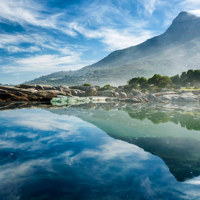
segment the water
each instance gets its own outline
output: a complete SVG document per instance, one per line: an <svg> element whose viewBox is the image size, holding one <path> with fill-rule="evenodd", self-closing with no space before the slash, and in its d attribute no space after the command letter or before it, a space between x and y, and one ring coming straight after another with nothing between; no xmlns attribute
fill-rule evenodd
<svg viewBox="0 0 200 200"><path fill-rule="evenodd" d="M75 107L66 108L44 109L32 109L10 110L0 112L0 199L14 200L19 199L25 200L34 199L56 199L60 200L71 199L82 199L86 200L95 199L115 200L122 199L163 199L182 199L200 199L200 118L198 113L187 113L171 111L159 111L150 109L132 110L127 108L121 109L115 108Z"/></svg>

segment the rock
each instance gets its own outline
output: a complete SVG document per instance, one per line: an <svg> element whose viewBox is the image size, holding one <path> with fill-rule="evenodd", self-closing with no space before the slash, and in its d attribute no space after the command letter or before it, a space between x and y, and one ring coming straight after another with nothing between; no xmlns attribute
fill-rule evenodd
<svg viewBox="0 0 200 200"><path fill-rule="evenodd" d="M68 86L66 85L61 85L60 88L65 92L66 92L70 91Z"/></svg>
<svg viewBox="0 0 200 200"><path fill-rule="evenodd" d="M75 96L83 97L86 96L85 91L80 90L76 89L72 89L71 92L72 95Z"/></svg>
<svg viewBox="0 0 200 200"><path fill-rule="evenodd" d="M124 92L119 92L119 97L122 98L126 98L127 96L128 95Z"/></svg>
<svg viewBox="0 0 200 200"><path fill-rule="evenodd" d="M44 88L40 85L36 85L35 88L37 90L44 90Z"/></svg>
<svg viewBox="0 0 200 200"><path fill-rule="evenodd" d="M0 94L0 98L1 102L5 102L20 101L29 101L27 97L25 96L18 96L9 92L5 91L1 91Z"/></svg>
<svg viewBox="0 0 200 200"><path fill-rule="evenodd" d="M160 99L154 95L150 93L147 95L148 100L151 101L159 101Z"/></svg>
<svg viewBox="0 0 200 200"><path fill-rule="evenodd" d="M91 86L73 86L69 87L72 89L76 89L84 91L86 91L91 88L93 87Z"/></svg>
<svg viewBox="0 0 200 200"><path fill-rule="evenodd" d="M35 85L21 84L17 87L20 88L28 89L31 88L35 89L36 86Z"/></svg>
<svg viewBox="0 0 200 200"><path fill-rule="evenodd" d="M112 90L105 90L101 91L98 91L97 95L100 96L114 97L115 97L116 93Z"/></svg>
<svg viewBox="0 0 200 200"><path fill-rule="evenodd" d="M46 85L38 85L42 87L40 88L43 88L43 90L56 90L54 86ZM37 86L36 85L36 87L37 87Z"/></svg>
<svg viewBox="0 0 200 200"><path fill-rule="evenodd" d="M167 88L164 88L159 91L161 92L171 92L173 91Z"/></svg>
<svg viewBox="0 0 200 200"><path fill-rule="evenodd" d="M126 98L125 101L127 103L133 103L135 101L131 98Z"/></svg>
<svg viewBox="0 0 200 200"><path fill-rule="evenodd" d="M133 100L133 103L141 103L143 100L136 98L131 99Z"/></svg>
<svg viewBox="0 0 200 200"><path fill-rule="evenodd" d="M142 96L142 94L139 90L135 89L132 89L130 93L134 96Z"/></svg>
<svg viewBox="0 0 200 200"><path fill-rule="evenodd" d="M97 94L97 92L96 88L92 87L87 90L86 89L86 93L85 91L86 96L96 96Z"/></svg>
<svg viewBox="0 0 200 200"><path fill-rule="evenodd" d="M179 89L177 90L181 89L181 86L180 85L176 85L175 88L175 89Z"/></svg>
<svg viewBox="0 0 200 200"><path fill-rule="evenodd" d="M150 101L144 96L142 97L141 97L143 101L148 102Z"/></svg>
<svg viewBox="0 0 200 200"><path fill-rule="evenodd" d="M197 96L193 95L195 96L179 96L177 99L177 101L182 102L195 102L199 101Z"/></svg>
<svg viewBox="0 0 200 200"><path fill-rule="evenodd" d="M20 91L20 88L12 87L8 86L4 86L0 85L0 89L7 91Z"/></svg>
<svg viewBox="0 0 200 200"><path fill-rule="evenodd" d="M113 92L112 95L114 97L119 97L119 93L117 92Z"/></svg>
<svg viewBox="0 0 200 200"><path fill-rule="evenodd" d="M26 89L19 88L19 91L25 93L30 94L39 92L37 90L32 88Z"/></svg>
<svg viewBox="0 0 200 200"><path fill-rule="evenodd" d="M39 92L35 93L36 96L49 97L56 97L57 95L61 95L65 96L66 94L66 93L55 90L40 90L42 91L37 91Z"/></svg>
<svg viewBox="0 0 200 200"><path fill-rule="evenodd" d="M63 92L62 88L59 86L54 86L55 90L57 90Z"/></svg>
<svg viewBox="0 0 200 200"><path fill-rule="evenodd" d="M160 100L167 101L171 101L173 96L168 95L165 95L160 97L162 99Z"/></svg>

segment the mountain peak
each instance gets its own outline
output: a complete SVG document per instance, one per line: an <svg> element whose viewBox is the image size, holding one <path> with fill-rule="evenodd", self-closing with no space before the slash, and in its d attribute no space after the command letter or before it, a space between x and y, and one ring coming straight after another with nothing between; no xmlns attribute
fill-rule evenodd
<svg viewBox="0 0 200 200"><path fill-rule="evenodd" d="M191 13L184 11L183 11L179 13L177 17L173 20L173 25L175 23L179 23L191 21L196 19L197 17L197 16Z"/></svg>

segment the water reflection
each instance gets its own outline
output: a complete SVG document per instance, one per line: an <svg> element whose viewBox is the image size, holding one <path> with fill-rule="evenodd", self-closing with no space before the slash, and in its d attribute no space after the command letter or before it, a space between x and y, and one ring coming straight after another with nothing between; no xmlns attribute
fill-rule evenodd
<svg viewBox="0 0 200 200"><path fill-rule="evenodd" d="M170 172L162 159L147 152L135 145L120 140L113 139L115 130L117 129L116 138L124 134L124 138L134 139L129 137L131 133L127 131L132 129L132 131L139 140L139 134L147 135L146 129L150 127L162 126L161 131L164 124L154 125L147 120L141 121L130 117L127 111L114 109L109 111L104 109L92 110L87 110L79 108L64 108L46 111L38 109L32 110L28 109L24 110L8 111L0 112L0 175L0 193L1 199L22 199L26 200L31 199L198 199L200 196L198 178L182 183L178 182ZM181 128L176 124L168 122L179 127L175 130L183 129L183 138L189 133L189 130ZM191 131L195 139L197 131ZM112 137L110 137L105 133L109 133ZM138 129L140 132L135 133ZM130 126L126 126L129 122Z"/></svg>
<svg viewBox="0 0 200 200"><path fill-rule="evenodd" d="M199 131L200 117L199 113L183 112L175 110L165 110L145 108L139 109L132 109L129 107L105 109L104 105L94 109L89 109L82 105L78 110L77 107L73 107L64 109L58 109L51 112L63 115L63 114L74 115L82 119L95 125L112 137L118 139L134 144L148 152L162 158L169 168L171 172L178 181L184 181L200 175L200 152L200 135Z"/></svg>

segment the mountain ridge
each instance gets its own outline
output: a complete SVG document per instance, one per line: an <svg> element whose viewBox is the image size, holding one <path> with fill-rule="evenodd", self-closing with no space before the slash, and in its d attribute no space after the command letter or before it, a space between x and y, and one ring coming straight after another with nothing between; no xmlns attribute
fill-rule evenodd
<svg viewBox="0 0 200 200"><path fill-rule="evenodd" d="M162 34L149 39L140 44L123 49L114 51L104 58L93 64L82 68L76 71L74 71L63 73L63 76L67 76L69 78L63 77L63 81L68 84L77 82L78 83L85 82L102 85L107 83L111 83L114 85L118 85L124 83L132 77L141 76L149 77L156 73L162 73L162 75L174 75L186 70L193 68L194 69L198 69L200 65L200 57L198 52L200 52L200 18L188 12L184 11L179 13L167 30ZM29 83L36 83L40 79L36 79Z"/></svg>

